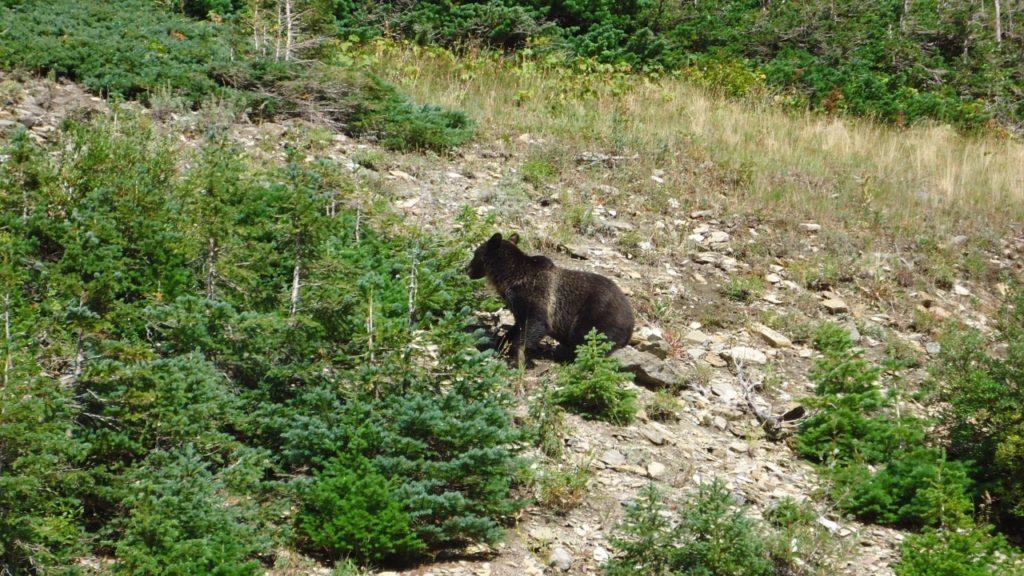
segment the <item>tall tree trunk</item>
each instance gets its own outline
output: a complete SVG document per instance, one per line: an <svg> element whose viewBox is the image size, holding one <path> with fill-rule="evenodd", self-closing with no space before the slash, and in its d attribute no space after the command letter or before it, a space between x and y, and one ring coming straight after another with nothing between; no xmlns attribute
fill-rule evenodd
<svg viewBox="0 0 1024 576"><path fill-rule="evenodd" d="M283 13L282 0L278 0L276 5L277 11L277 27L275 35L275 61L279 61L281 52L281 35L283 28Z"/></svg>

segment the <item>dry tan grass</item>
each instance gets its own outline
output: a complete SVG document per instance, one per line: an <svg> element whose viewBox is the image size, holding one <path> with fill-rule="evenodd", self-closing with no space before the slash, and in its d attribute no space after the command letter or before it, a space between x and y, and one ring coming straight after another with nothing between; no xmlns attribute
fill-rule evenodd
<svg viewBox="0 0 1024 576"><path fill-rule="evenodd" d="M620 180L629 183L632 193L677 195L684 205L717 205L734 211L752 210L775 215L781 220L813 219L866 233L906 239L922 234L981 233L991 238L1014 232L1024 212L1024 144L1013 140L964 136L945 126L922 126L900 129L865 121L783 110L766 97L739 101L723 98L674 78L647 79L597 72L575 72L490 56L456 56L440 50L381 43L368 48L376 72L399 85L416 99L462 109L477 121L485 138L512 139L523 133L557 144L558 153L598 152L640 156L640 160L621 168ZM694 169L732 174L714 186L692 186ZM648 177L655 169L665 170L665 183L657 190Z"/></svg>

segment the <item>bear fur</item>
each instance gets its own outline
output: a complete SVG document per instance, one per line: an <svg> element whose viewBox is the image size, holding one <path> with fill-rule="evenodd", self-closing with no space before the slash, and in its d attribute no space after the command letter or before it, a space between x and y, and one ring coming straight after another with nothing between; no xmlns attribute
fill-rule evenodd
<svg viewBox="0 0 1024 576"><path fill-rule="evenodd" d="M606 336L616 348L626 345L630 339L634 328L634 317L629 300L614 282L600 274L557 267L549 258L542 255L529 256L518 248L518 234L504 240L499 232L477 247L467 271L471 279L487 278L515 317L515 325L506 337L522 366L525 362L525 351L536 347L544 336L550 336L561 344L564 353L573 356L578 345L584 342L586 334L595 328Z"/></svg>

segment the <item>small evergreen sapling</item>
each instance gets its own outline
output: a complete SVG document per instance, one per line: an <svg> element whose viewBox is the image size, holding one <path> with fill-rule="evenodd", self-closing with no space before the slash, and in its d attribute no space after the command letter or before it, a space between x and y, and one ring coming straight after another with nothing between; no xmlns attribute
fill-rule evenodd
<svg viewBox="0 0 1024 576"><path fill-rule="evenodd" d="M618 361L609 355L613 345L604 336L592 329L586 338L585 344L577 348L577 357L573 363L561 369L556 379L555 402L587 418L602 420L615 424L624 425L632 421L636 412L636 401L634 392L623 387L623 383L631 380L631 375L623 371Z"/></svg>
<svg viewBox="0 0 1024 576"><path fill-rule="evenodd" d="M384 561L408 559L424 551L425 545L416 535L411 524L411 518L403 509L402 502L394 495L394 484L379 474L365 458L357 455L339 457L331 460L315 477L303 496L303 507L298 519L299 530L312 545L336 560L350 558L358 562L376 564Z"/></svg>

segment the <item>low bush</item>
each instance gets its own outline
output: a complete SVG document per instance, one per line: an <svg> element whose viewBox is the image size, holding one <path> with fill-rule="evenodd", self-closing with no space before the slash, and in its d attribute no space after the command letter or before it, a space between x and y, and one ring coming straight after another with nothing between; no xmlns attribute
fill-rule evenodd
<svg viewBox="0 0 1024 576"><path fill-rule="evenodd" d="M587 464L584 463L564 468L547 467L541 470L536 480L537 488L537 501L547 510L560 514L565 514L578 506L586 495L592 474Z"/></svg>
<svg viewBox="0 0 1024 576"><path fill-rule="evenodd" d="M815 411L802 424L795 439L795 447L802 456L822 464L822 470L832 482L832 496L840 508L866 521L919 527L945 525L973 509L968 493L971 487L967 465L948 461L942 448L924 445L927 424L920 419L900 414L895 410L893 396L882 391L877 382L883 372L855 349L848 333L837 325L826 323L815 333L814 342L823 355L810 372L816 395L805 402Z"/></svg>
<svg viewBox="0 0 1024 576"><path fill-rule="evenodd" d="M1024 557L1019 549L1013 547L1001 536L992 534L988 527L971 527L958 530L928 530L910 536L904 541L900 560L894 567L897 576L1021 576L1024 572Z"/></svg>
<svg viewBox="0 0 1024 576"><path fill-rule="evenodd" d="M658 575L667 574L693 576L767 576L786 574L797 576L826 573L837 559L837 549L832 538L816 521L818 516L805 505L786 500L780 502L766 513L767 523L751 520L744 506L740 506L722 483L717 481L699 486L697 492L681 503L674 518L667 512L656 489L652 486L642 491L635 504L627 511L625 520L611 541L618 554L603 567L606 576Z"/></svg>
<svg viewBox="0 0 1024 576"><path fill-rule="evenodd" d="M997 354L977 332L969 331L949 334L943 339L941 353L934 374L945 408L942 419L949 432L950 454L955 458L974 462L978 492L992 495L998 522L1008 527L1019 526L1024 514L1024 376L1024 291L1017 291L1002 311L995 338L1005 349Z"/></svg>
<svg viewBox="0 0 1024 576"><path fill-rule="evenodd" d="M770 576L772 571L763 539L758 533L753 521L747 518L723 484L717 481L699 486L697 494L682 504L675 523L665 517L658 492L652 486L643 492L635 505L628 510L621 533L611 541L619 555L605 566L606 576L631 576L635 574L675 574L687 576Z"/></svg>
<svg viewBox="0 0 1024 576"><path fill-rule="evenodd" d="M554 392L554 401L569 410L588 418L602 420L615 424L628 424L635 417L636 409L635 393L623 387L623 383L631 380L631 375L623 371L618 361L609 355L612 345L604 336L592 329L584 343L577 348L577 356L574 362L559 371Z"/></svg>
<svg viewBox="0 0 1024 576"><path fill-rule="evenodd" d="M399 560L417 556L426 546L415 536L409 515L403 510L402 502L395 497L393 484L375 471L367 460L360 457L339 457L332 460L315 476L311 485L303 494L303 508L297 519L299 529L312 545L323 550L334 560L349 558L361 563L377 563L388 560Z"/></svg>
<svg viewBox="0 0 1024 576"><path fill-rule="evenodd" d="M114 543L119 561L115 566L116 573L158 575L195 574L254 575L260 572L260 564L252 559L253 554L266 546L246 516L251 514L244 504L232 503L221 476L213 474L199 452L189 444L173 451L155 451L132 472L128 480L133 489L123 503L128 515L115 523L120 536Z"/></svg>
<svg viewBox="0 0 1024 576"><path fill-rule="evenodd" d="M11 8L0 8L6 27L0 38L0 64L75 79L94 91L108 96L148 101L152 95L195 107L212 95L223 97L259 116L298 116L330 124L350 134L376 137L384 146L398 150L447 150L465 142L473 134L472 124L464 114L430 105L415 105L386 83L355 69L272 61L258 54L232 22L199 21L160 8L148 0L121 0L98 2L29 0ZM188 14L204 17L210 12L232 12L238 8L236 0L198 0L174 5Z"/></svg>
<svg viewBox="0 0 1024 576"><path fill-rule="evenodd" d="M83 554L113 555L115 572L250 574L270 548L300 544L319 554L356 555L369 562L499 540L505 522L523 504L513 496L524 438L511 422L508 367L491 353L478 350L483 336L468 329L479 301L464 270L466 244L417 234L400 227L391 213L358 196L359 188L335 163L292 154L282 163L257 163L236 148L216 139L185 153L174 148L141 119L122 111L117 122L67 123L47 144L35 145L23 133L0 152L0 314L10 322L11 333L0 332L3 417L0 421L0 561L12 571L58 573ZM387 513L402 531L366 536L384 525L356 522L358 505ZM332 506L349 510L349 533L330 523ZM358 477L340 472L339 457L367 464ZM482 225L467 221L466 235L481 234ZM287 511L306 510L302 523Z"/></svg>

